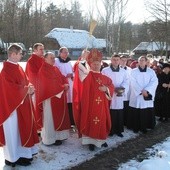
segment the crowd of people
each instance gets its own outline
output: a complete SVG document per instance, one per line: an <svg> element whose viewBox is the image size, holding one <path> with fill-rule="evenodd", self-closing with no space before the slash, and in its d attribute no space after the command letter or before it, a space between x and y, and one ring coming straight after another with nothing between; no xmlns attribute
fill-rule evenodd
<svg viewBox="0 0 170 170"><path fill-rule="evenodd" d="M69 50L65 47L59 48L59 55L56 59L52 52L48 52L44 53L44 45L40 43L36 43L33 47L33 52L26 64L25 72L18 63L22 57L22 48L17 44L12 44L8 49L8 60L3 62L3 67L0 73L0 144L3 148L5 161L6 165L14 167L17 165L26 166L31 165L34 155L38 153L37 145L40 141L44 145L62 145L64 140L68 139L72 128L82 140L82 145L88 145L89 151L94 151L96 147L108 147L107 137L115 135L123 138L124 126L136 133L141 132L146 134L149 129L154 129L156 122L155 116L159 116L159 121L163 122L167 122L169 117L170 85L170 64L156 61L151 62L147 56L140 56L137 61L130 60L128 56L115 54L111 56L110 64L105 63L102 59L102 54L98 49L83 50L82 54L73 67L69 57Z"/></svg>

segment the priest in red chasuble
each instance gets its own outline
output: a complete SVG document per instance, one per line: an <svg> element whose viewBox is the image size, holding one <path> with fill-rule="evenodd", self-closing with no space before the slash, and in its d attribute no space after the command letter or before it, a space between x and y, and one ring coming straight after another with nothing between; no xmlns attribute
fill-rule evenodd
<svg viewBox="0 0 170 170"><path fill-rule="evenodd" d="M45 61L42 65L38 73L37 78L37 91L36 102L40 108L42 104L43 113L41 115L43 122L43 124L41 134L43 144L48 145L54 144L55 145L61 145L63 140L67 139L69 136L69 130L71 127L68 110L66 95L66 93L69 87L68 82L66 77L62 75L58 68L54 66L55 60L55 56L53 53L49 52L45 54Z"/></svg>
<svg viewBox="0 0 170 170"><path fill-rule="evenodd" d="M73 68L74 73L73 88L73 113L75 124L77 128L78 132L79 132L80 132L80 123L79 119L81 110L81 105L82 93L82 89L83 85L82 83L85 78L88 74L90 69L86 59L90 52L91 51L87 51L89 50L84 49L79 59L78 60L75 64ZM80 136L81 138L81 134L79 133L79 138Z"/></svg>
<svg viewBox="0 0 170 170"><path fill-rule="evenodd" d="M41 43L35 43L33 47L33 53L30 57L27 62L25 71L28 77L30 82L34 85L35 89L35 95L33 95L33 97L36 113L35 111L35 116L37 124L38 129L41 130L42 124L41 113L42 115L42 109L39 109L39 108L35 102L35 98L37 90L37 75L39 71L40 68L45 61L44 60L44 45Z"/></svg>
<svg viewBox="0 0 170 170"><path fill-rule="evenodd" d="M33 53L30 57L27 62L25 71L26 73L29 78L30 82L35 86L37 81L37 74L41 66L44 61L44 57L43 59L44 53L44 45L40 43L36 43L35 45L34 43L33 49Z"/></svg>
<svg viewBox="0 0 170 170"><path fill-rule="evenodd" d="M37 148L35 144L39 142L37 134L37 131L34 120L34 109L32 101L31 96L34 92L34 87L29 82L22 68L18 63L22 56L22 48L16 44L12 44L8 49L8 60L3 63L3 67L1 72L0 93L1 97L0 106L0 144L3 148L5 160L5 164L11 166L19 165L26 166L31 165L32 155L37 153Z"/></svg>
<svg viewBox="0 0 170 170"><path fill-rule="evenodd" d="M102 147L102 146L106 147L108 146L106 142L106 140L110 131L111 126L111 122L109 110L109 99L110 101L113 94L114 88L111 79L106 76L101 74L100 71L102 58L102 54L96 49L92 49L89 54L87 60L89 64L90 68L90 71L86 78L84 79L83 84L82 98L81 107L82 108L80 120L80 132L82 135L82 144L85 145L89 144L89 150L93 151L96 145L96 147Z"/></svg>

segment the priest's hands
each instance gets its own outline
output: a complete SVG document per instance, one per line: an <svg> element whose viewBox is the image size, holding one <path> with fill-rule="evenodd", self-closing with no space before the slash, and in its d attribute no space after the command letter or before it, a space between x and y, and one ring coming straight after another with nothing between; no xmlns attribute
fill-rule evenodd
<svg viewBox="0 0 170 170"><path fill-rule="evenodd" d="M69 84L64 84L64 91L67 91L69 88Z"/></svg>
<svg viewBox="0 0 170 170"><path fill-rule="evenodd" d="M68 73L66 76L66 78L73 78L73 74L72 73Z"/></svg>
<svg viewBox="0 0 170 170"><path fill-rule="evenodd" d="M31 84L29 84L28 87L28 92L27 92L29 95L33 95L35 91L35 89L33 85Z"/></svg>
<svg viewBox="0 0 170 170"><path fill-rule="evenodd" d="M163 83L162 86L162 87L167 88L167 87L170 88L170 84Z"/></svg>
<svg viewBox="0 0 170 170"><path fill-rule="evenodd" d="M107 92L107 87L103 85L101 86L99 86L99 90L105 92Z"/></svg>
<svg viewBox="0 0 170 170"><path fill-rule="evenodd" d="M144 97L148 97L148 91L144 90L141 91L141 92Z"/></svg>

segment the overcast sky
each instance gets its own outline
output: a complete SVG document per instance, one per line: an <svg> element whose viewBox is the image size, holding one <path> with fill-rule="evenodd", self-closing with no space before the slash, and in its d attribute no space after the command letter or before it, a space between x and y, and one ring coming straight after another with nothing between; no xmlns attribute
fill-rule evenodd
<svg viewBox="0 0 170 170"><path fill-rule="evenodd" d="M141 23L148 20L148 16L149 16L148 12L146 10L144 3L146 3L146 0L129 0L128 3L126 15L126 21L131 21L133 23ZM84 11L88 11L90 6L97 10L96 5L97 2L98 8L100 8L102 10L100 3L101 0L78 0L82 6L81 7L82 10ZM43 8L44 8L50 4L50 2L52 2L56 5L58 6L64 2L66 3L67 8L69 8L71 2L75 1L73 0L43 0ZM154 1L155 0L150 0L150 2ZM42 0L38 0L40 1Z"/></svg>

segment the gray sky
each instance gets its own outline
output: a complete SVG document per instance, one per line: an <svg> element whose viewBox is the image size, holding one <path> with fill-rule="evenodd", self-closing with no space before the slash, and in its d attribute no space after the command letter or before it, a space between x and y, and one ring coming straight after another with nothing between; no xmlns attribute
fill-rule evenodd
<svg viewBox="0 0 170 170"><path fill-rule="evenodd" d="M127 18L126 21L131 21L133 23L141 23L148 19L149 14L148 13L145 8L144 2L147 0L129 0L127 8L126 17ZM95 10L96 2L97 2L99 9L101 6L99 2L103 0L78 0L82 6L81 10L86 11L93 7ZM69 9L69 7L72 0L43 0L43 6L45 9L45 6L49 5L50 2L53 2L55 5L62 4L64 1ZM149 1L153 1L155 0L151 0ZM101 10L102 12L102 7ZM38 0L40 1L42 0ZM96 9L97 11L97 8Z"/></svg>

